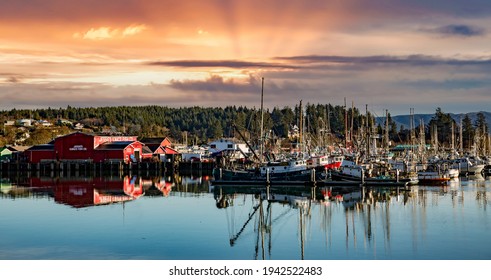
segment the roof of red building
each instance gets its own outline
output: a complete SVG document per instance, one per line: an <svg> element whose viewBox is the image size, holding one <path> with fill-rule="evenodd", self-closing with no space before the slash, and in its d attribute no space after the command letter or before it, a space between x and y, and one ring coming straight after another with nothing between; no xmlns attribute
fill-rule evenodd
<svg viewBox="0 0 491 280"><path fill-rule="evenodd" d="M135 142L133 141L121 141L117 142L111 142L102 144L97 147L96 150L120 150L124 149L131 144Z"/></svg>
<svg viewBox="0 0 491 280"><path fill-rule="evenodd" d="M44 150L53 151L55 150L55 148L53 144L40 144L42 145L37 145L33 146L26 150L27 151L40 151Z"/></svg>
<svg viewBox="0 0 491 280"><path fill-rule="evenodd" d="M156 144L152 144L154 143L150 144L146 144L146 145L152 153L153 153L158 150L159 147L160 149L160 143Z"/></svg>
<svg viewBox="0 0 491 280"><path fill-rule="evenodd" d="M148 145L149 144L159 144L163 142L166 138L167 137L154 137L152 138L144 138L140 140L143 144L144 143Z"/></svg>
<svg viewBox="0 0 491 280"><path fill-rule="evenodd" d="M176 150L170 147L169 147L165 146L167 147L162 147L163 151L164 149L165 154L178 154L180 153Z"/></svg>
<svg viewBox="0 0 491 280"><path fill-rule="evenodd" d="M143 145L142 148L142 152L145 154L151 154L154 152L147 146Z"/></svg>
<svg viewBox="0 0 491 280"><path fill-rule="evenodd" d="M147 145L156 145L158 144L160 146L168 146L172 145L172 143L168 137L155 137L151 138L143 138L139 141ZM155 148L154 152L156 150Z"/></svg>
<svg viewBox="0 0 491 280"><path fill-rule="evenodd" d="M13 152L21 152L26 150L30 148L32 146L6 146L6 148Z"/></svg>

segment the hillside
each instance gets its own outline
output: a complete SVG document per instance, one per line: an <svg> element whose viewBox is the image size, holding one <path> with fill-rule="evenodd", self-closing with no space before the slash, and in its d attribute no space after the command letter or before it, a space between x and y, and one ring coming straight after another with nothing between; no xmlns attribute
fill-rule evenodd
<svg viewBox="0 0 491 280"><path fill-rule="evenodd" d="M398 129L403 125L405 129L410 127L410 115L399 115L397 116L392 116L392 119L396 122ZM424 122L426 126L431 119L436 115L434 114L414 114L414 122L416 126L419 126L421 118ZM465 114L464 113L460 114L449 113L452 118L459 124L461 118L464 118ZM488 129L491 128L491 112L480 112L485 115L488 125ZM467 113L471 119L473 124L476 121L478 112L471 112ZM377 118L377 123L383 124L386 119L382 117Z"/></svg>

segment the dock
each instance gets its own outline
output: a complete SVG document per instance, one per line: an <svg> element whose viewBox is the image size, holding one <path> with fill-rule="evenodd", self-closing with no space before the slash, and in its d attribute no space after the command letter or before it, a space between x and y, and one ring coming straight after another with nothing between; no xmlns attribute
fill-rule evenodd
<svg viewBox="0 0 491 280"><path fill-rule="evenodd" d="M317 186L321 187L326 186L361 187L407 187L409 183L405 182L391 182L369 181L359 182L353 181L336 181L332 180L310 181L282 181L250 180L242 181L236 180L212 180L211 184L215 186L245 186L243 187L251 186L297 186L301 187L310 186Z"/></svg>

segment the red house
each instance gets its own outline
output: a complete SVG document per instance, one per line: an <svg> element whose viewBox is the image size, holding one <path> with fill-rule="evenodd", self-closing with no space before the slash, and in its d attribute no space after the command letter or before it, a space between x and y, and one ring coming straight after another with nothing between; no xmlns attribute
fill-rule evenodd
<svg viewBox="0 0 491 280"><path fill-rule="evenodd" d="M95 149L94 156L94 162L113 161L122 161L126 163L133 162L140 162L146 158L151 158L152 154L150 150L142 143L138 141L124 141L120 142L113 142L105 143L99 146Z"/></svg>
<svg viewBox="0 0 491 280"><path fill-rule="evenodd" d="M179 152L173 148L172 149L172 144L170 140L167 137L163 138L145 138L140 141L145 144L150 150L155 157L156 155L159 159L163 160L166 156L179 154Z"/></svg>

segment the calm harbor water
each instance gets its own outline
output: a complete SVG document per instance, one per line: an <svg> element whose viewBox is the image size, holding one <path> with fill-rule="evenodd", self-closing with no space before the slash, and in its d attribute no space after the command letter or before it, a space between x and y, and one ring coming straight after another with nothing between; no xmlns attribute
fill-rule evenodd
<svg viewBox="0 0 491 280"><path fill-rule="evenodd" d="M491 179L481 177L463 178L444 187L416 186L406 189L376 188L372 189L276 187L267 190L263 187L224 187L212 186L206 177L159 177L116 176L97 178L80 178L22 177L2 179L0 197L0 260L75 259L113 260L138 259L181 260L298 260L385 260L389 259L406 260L446 259L467 260L491 260L491 208Z"/></svg>

